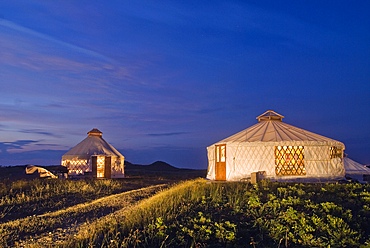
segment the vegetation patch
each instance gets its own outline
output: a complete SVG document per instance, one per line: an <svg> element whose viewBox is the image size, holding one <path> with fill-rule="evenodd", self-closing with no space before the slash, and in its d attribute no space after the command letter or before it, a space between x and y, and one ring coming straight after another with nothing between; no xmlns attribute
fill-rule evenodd
<svg viewBox="0 0 370 248"><path fill-rule="evenodd" d="M32 236L38 235L43 233L52 232L56 229L68 227L74 224L89 222L135 203L139 200L150 196L154 194L165 187L167 185L157 185L109 196L87 203L79 204L69 208L41 215L35 215L1 224L0 227L0 238L2 246L12 246L15 244L19 244L20 239L28 237L33 239Z"/></svg>
<svg viewBox="0 0 370 248"><path fill-rule="evenodd" d="M370 233L368 226L370 222L370 186L358 184L304 184L284 183L265 181L258 185L252 185L247 182L229 183L213 183L200 179L182 183L141 202L140 204L114 214L84 227L72 241L63 245L69 247L220 247L369 247Z"/></svg>
<svg viewBox="0 0 370 248"><path fill-rule="evenodd" d="M90 179L70 180L48 179L22 180L13 181L9 180L4 180L0 181L0 223L27 217L27 216L38 215L53 211L64 209L68 207L98 199L102 197L153 185L172 182L168 179L153 178L147 179L139 178L137 179L120 179L98 180Z"/></svg>

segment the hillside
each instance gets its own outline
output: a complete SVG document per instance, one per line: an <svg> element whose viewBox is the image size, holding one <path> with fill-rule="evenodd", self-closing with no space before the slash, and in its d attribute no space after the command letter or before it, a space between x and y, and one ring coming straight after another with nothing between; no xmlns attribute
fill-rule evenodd
<svg viewBox="0 0 370 248"><path fill-rule="evenodd" d="M260 185L252 185L248 182L230 183L211 183L203 179L192 181L187 181L159 193L142 201L138 205L80 229L77 235L71 240L64 244L67 247L225 247L326 247L369 247L370 237L369 223L370 219L370 211L368 206L370 202L370 185L352 184L302 184L262 181Z"/></svg>
<svg viewBox="0 0 370 248"><path fill-rule="evenodd" d="M187 178L205 177L207 170L201 170L187 169L177 168L165 162L157 161L151 164L147 165L143 165L135 164L125 161L125 175L129 177L132 176L137 176L144 175L148 176L152 175L161 176L175 176Z"/></svg>
<svg viewBox="0 0 370 248"><path fill-rule="evenodd" d="M274 182L262 180L259 185L253 185L248 182L211 182L204 179L189 180L178 183L178 180L165 180L161 177L136 177L126 180L101 180L91 179L69 180L35 180L7 181L1 182L0 198L0 247L48 247L57 245L61 247L220 247L360 247L369 247L370 239L369 223L370 219L370 184L305 184Z"/></svg>
<svg viewBox="0 0 370 248"><path fill-rule="evenodd" d="M80 227L98 219L136 204L136 202L153 195L162 189L169 187L165 184L161 184L140 188L135 190L131 189L136 187L128 187L129 190L124 192L101 197L95 200L79 203L75 201L73 205L69 207L65 203L64 208L54 211L47 211L51 208L44 209L40 212L23 212L18 218L4 222L0 221L0 246L3 247L45 247L49 247L51 239L55 245L69 239L77 232ZM5 215L0 217L9 217L9 213L15 212L5 206L0 205L0 213L5 213ZM61 196L60 201L56 201L56 197L45 196L46 198L60 204L64 202ZM109 181L105 181L107 187L112 186ZM28 206L32 202L24 202L23 205ZM40 201L38 207L45 207ZM85 198L81 194L80 199Z"/></svg>
<svg viewBox="0 0 370 248"><path fill-rule="evenodd" d="M205 177L207 170L183 169L175 167L165 162L157 161L151 164L147 165L134 164L127 161L125 161L125 176L127 177L156 176L169 177L181 179L188 179L200 177ZM37 172L33 175L28 175L24 172L27 165L18 165L16 166L12 166L0 167L0 179L19 180L26 179L28 180L38 178ZM51 165L49 166L40 166L46 169L53 173L62 172L68 172L62 170L66 168L59 165Z"/></svg>
<svg viewBox="0 0 370 248"><path fill-rule="evenodd" d="M125 170L129 171L134 170L152 171L156 171L169 172L178 171L183 170L178 168L177 168L165 162L159 161L157 161L151 164L147 165L134 164L127 161L125 161Z"/></svg>
<svg viewBox="0 0 370 248"><path fill-rule="evenodd" d="M25 173L25 169L27 165L19 165L15 166L5 166L7 167L0 166L0 179L7 179L18 180L27 178L26 174Z"/></svg>

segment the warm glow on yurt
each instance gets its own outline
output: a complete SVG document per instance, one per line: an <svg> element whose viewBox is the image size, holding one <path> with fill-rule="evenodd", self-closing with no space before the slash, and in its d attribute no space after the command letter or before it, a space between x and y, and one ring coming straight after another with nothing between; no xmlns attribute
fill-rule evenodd
<svg viewBox="0 0 370 248"><path fill-rule="evenodd" d="M286 181L326 181L342 179L345 175L343 160L343 151L345 147L343 143L287 124L281 120L285 117L271 110L257 117L258 123L238 133L207 147L208 155L208 167L207 178L211 180L220 180L235 181L249 179L251 178L252 173L257 173L263 178Z"/></svg>
<svg viewBox="0 0 370 248"><path fill-rule="evenodd" d="M124 178L124 156L106 141L102 137L102 132L95 128L88 132L88 137L86 138L62 156L62 165L68 167L68 175L81 175L92 174L93 177L100 178Z"/></svg>

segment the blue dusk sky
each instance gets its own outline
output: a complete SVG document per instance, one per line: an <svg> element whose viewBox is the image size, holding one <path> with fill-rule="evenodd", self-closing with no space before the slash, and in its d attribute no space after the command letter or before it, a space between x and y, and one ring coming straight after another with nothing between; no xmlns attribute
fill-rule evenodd
<svg viewBox="0 0 370 248"><path fill-rule="evenodd" d="M88 131L95 127L103 132L103 137L123 154L131 163L146 164L159 160L181 168L207 169L206 147L257 123L256 117L270 109L285 116L284 122L343 142L349 157L363 164L370 164L370 1L318 1L314 0L290 1L237 0L221 1L184 1L148 0L144 1L21 0L1 0L0 5L0 165L36 164L41 165L59 164L63 154L85 138Z"/></svg>

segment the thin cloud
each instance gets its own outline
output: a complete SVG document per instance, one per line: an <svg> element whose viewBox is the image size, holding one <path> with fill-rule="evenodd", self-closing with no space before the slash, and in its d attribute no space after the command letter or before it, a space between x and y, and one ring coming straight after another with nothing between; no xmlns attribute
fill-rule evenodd
<svg viewBox="0 0 370 248"><path fill-rule="evenodd" d="M4 19L0 19L0 26L2 26L27 34L49 41L74 50L103 60L110 63L115 62L112 59L99 53L68 43L64 42L47 35L40 33L28 28L26 28L13 22Z"/></svg>
<svg viewBox="0 0 370 248"><path fill-rule="evenodd" d="M61 160L62 155L68 150L52 150L46 149L44 150L36 150L13 153L11 153L1 154L0 160L0 164L3 165L11 165L28 164L51 165L59 165Z"/></svg>
<svg viewBox="0 0 370 248"><path fill-rule="evenodd" d="M54 147L60 147L62 146L58 144L44 143L42 144L35 144L35 146L39 146ZM71 147L68 146L65 146L67 149Z"/></svg>
<svg viewBox="0 0 370 248"><path fill-rule="evenodd" d="M186 134L189 132L171 132L169 133L158 133L146 134L149 136L161 137L162 136L173 136Z"/></svg>
<svg viewBox="0 0 370 248"><path fill-rule="evenodd" d="M39 134L48 136L55 137L59 138L61 136L54 133L49 132L41 130L42 129L22 129L24 130L20 130L18 131L22 133L33 134Z"/></svg>
<svg viewBox="0 0 370 248"><path fill-rule="evenodd" d="M8 152L8 150L11 149L21 149L25 146L31 144L39 142L39 140L16 140L18 141L10 142L0 142L0 149L3 154L9 153Z"/></svg>
<svg viewBox="0 0 370 248"><path fill-rule="evenodd" d="M47 71L53 71L55 75L57 70L63 72L68 71L71 73L77 74L86 71L102 71L105 63L95 60L85 60L89 62L83 62L77 61L73 58L69 59L65 54L56 55L56 50L50 50L46 44L41 44L39 39L28 38L27 40L23 41L23 40L14 42L19 36L6 34L2 32L3 37L0 39L0 43L4 50L2 50L0 60L2 63L34 71L42 72Z"/></svg>
<svg viewBox="0 0 370 248"><path fill-rule="evenodd" d="M49 104L41 106L43 107L53 109L65 109L69 108L65 105L63 104L51 103Z"/></svg>

